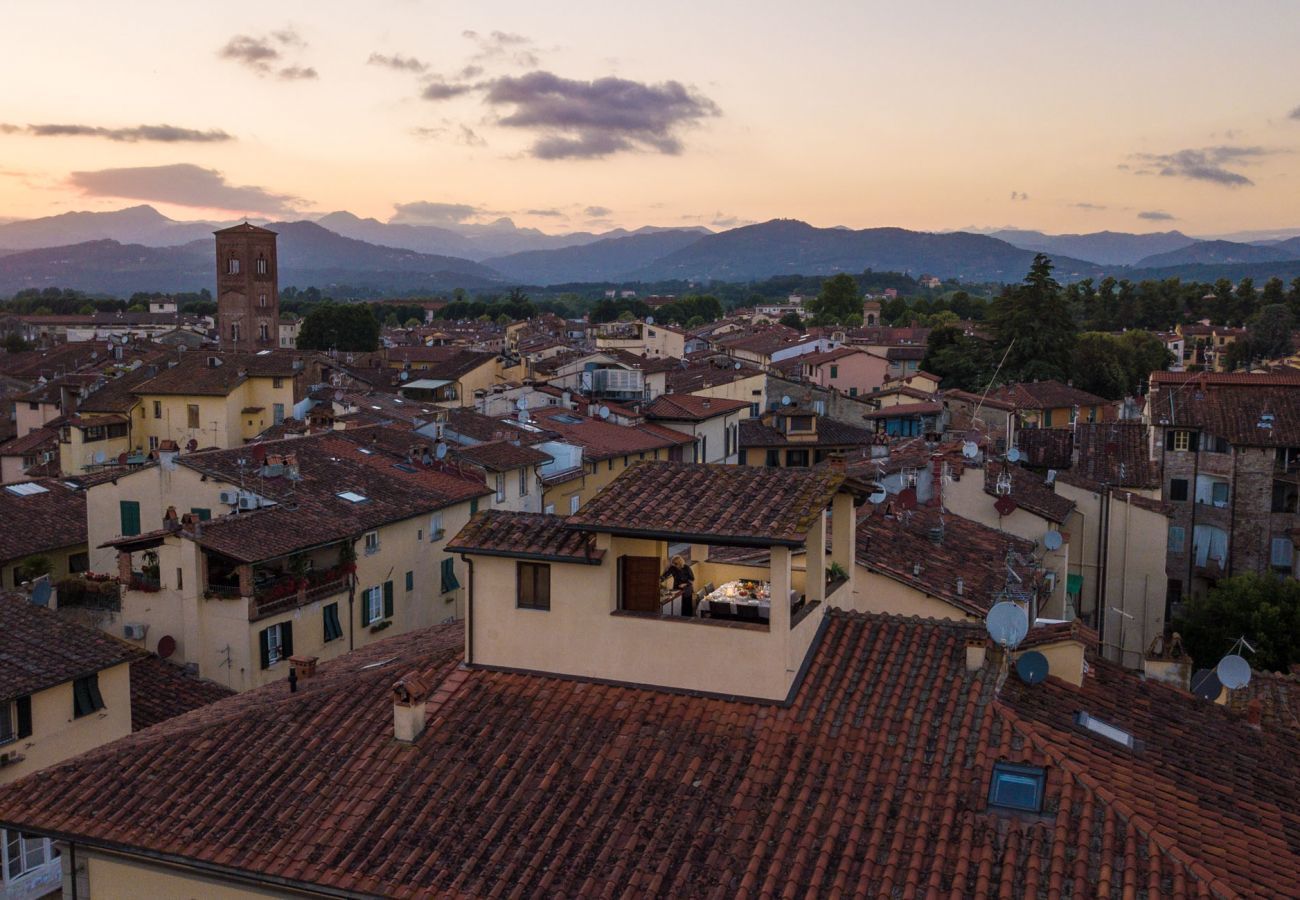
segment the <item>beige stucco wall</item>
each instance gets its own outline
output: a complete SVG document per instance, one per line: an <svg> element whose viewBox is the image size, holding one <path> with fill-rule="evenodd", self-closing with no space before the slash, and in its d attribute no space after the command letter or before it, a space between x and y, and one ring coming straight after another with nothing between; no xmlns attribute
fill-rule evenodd
<svg viewBox="0 0 1300 900"><path fill-rule="evenodd" d="M175 506L179 515L198 507L209 509L214 518L228 513L231 508L219 502L219 492L236 487L211 478L204 482L200 473L179 464L171 470L155 465L125 474L115 480L95 485L86 491L91 570L97 572L116 572L116 550L109 548L100 549L100 545L121 536L121 515L120 502L125 500L140 502L140 531L148 532L162 527L164 514L168 506Z"/></svg>
<svg viewBox="0 0 1300 900"><path fill-rule="evenodd" d="M476 664L511 667L646 684L773 699L785 698L808 644L824 613L824 605L813 610L791 633L788 603L773 603L769 628L731 627L705 619L664 618L618 614L617 558L622 555L652 556L666 561L667 547L663 542L597 535L597 546L607 551L599 566L551 562L550 610L517 609L517 559L473 555L474 566L471 662ZM768 575L774 597L788 596L790 581L789 550L773 547L773 565Z"/></svg>
<svg viewBox="0 0 1300 900"><path fill-rule="evenodd" d="M73 683L69 681L32 694L32 734L5 746L3 751L20 753L25 758L20 762L0 768L0 783L6 783L129 734L131 730L131 715L129 663L122 663L99 672L98 685L104 704L104 709L78 718L74 717Z"/></svg>
<svg viewBox="0 0 1300 900"><path fill-rule="evenodd" d="M856 565L856 588L851 592L841 592L839 606L853 611L894 614L906 616L964 621L973 621L975 617L940 599L936 598L887 576Z"/></svg>
<svg viewBox="0 0 1300 900"><path fill-rule="evenodd" d="M691 393L695 395L741 401L749 404L758 403L760 412L766 408L767 379L765 374L760 374L695 389ZM742 418L749 418L748 411L741 410ZM725 377L725 373L720 371L718 376Z"/></svg>
<svg viewBox="0 0 1300 900"><path fill-rule="evenodd" d="M79 869L85 867L83 886L89 884L89 900L121 900L125 898L168 898L174 900L239 900L243 898L296 896L280 887L263 889L232 880L224 881L202 874L195 870L151 864L130 858L108 855L77 845L77 864ZM70 854L64 852L65 868L70 862Z"/></svg>
<svg viewBox="0 0 1300 900"><path fill-rule="evenodd" d="M570 513L570 497L576 494L582 506L608 484L619 476L626 467L642 460L636 452L625 456L618 456L598 461L584 460L586 469L583 477L547 487L543 497L543 505L553 505L555 514L566 515ZM668 458L668 449L660 449L645 452L645 460L658 459L663 460Z"/></svg>
<svg viewBox="0 0 1300 900"><path fill-rule="evenodd" d="M74 427L66 427L68 440L59 444L60 471L66 475L81 475L94 464L95 453L103 453L106 461L114 460L122 453L132 450L130 432L122 436L87 442L83 440L84 430Z"/></svg>
<svg viewBox="0 0 1300 900"><path fill-rule="evenodd" d="M707 463L735 464L739 461L738 440L738 424L742 417L748 418L747 410L738 410L723 416L717 416L701 422L662 420L657 424L697 438L694 453L700 454L699 458L692 456L692 447L683 447L684 459ZM731 434L731 453L726 453L728 428Z"/></svg>
<svg viewBox="0 0 1300 900"><path fill-rule="evenodd" d="M249 377L225 396L140 394L144 416L135 420L141 427L137 429L136 440L147 450L151 441L174 440L183 449L190 440L195 440L200 448L214 446L226 449L241 446L245 440L272 425L274 404L283 404L285 417L291 415L294 402L292 377L282 377L279 389L274 386L276 378ZM197 430L188 426L188 408L191 404L199 406ZM257 413L242 413L243 408L262 407ZM155 415L155 401L159 404L160 415Z"/></svg>
<svg viewBox="0 0 1300 900"><path fill-rule="evenodd" d="M49 559L51 563L50 581L55 582L69 574L70 570L70 557L75 554L87 552L86 544L78 544L69 547L46 550L39 554ZM17 570L27 558L12 560L0 560L0 588L17 588L19 584ZM0 625L0 634L3 634L3 625ZM0 523L0 527L6 527L5 523Z"/></svg>
<svg viewBox="0 0 1300 900"><path fill-rule="evenodd" d="M1103 632L1103 649L1107 656L1131 668L1140 668L1145 650L1153 637L1163 632L1165 621L1167 528L1170 521L1163 515L1128 502L1127 492L1114 491L1109 510L1109 547L1106 573L1105 626Z"/></svg>

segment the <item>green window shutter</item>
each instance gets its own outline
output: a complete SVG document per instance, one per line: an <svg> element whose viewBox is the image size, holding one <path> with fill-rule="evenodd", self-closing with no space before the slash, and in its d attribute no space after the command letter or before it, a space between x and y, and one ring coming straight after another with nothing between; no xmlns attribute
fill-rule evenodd
<svg viewBox="0 0 1300 900"><path fill-rule="evenodd" d="M460 587L458 580L455 573L454 562L454 558L448 557L441 561L441 593L447 593L456 590Z"/></svg>
<svg viewBox="0 0 1300 900"><path fill-rule="evenodd" d="M32 719L31 696L24 696L18 698L16 702L17 718L17 736L21 738L32 736Z"/></svg>
<svg viewBox="0 0 1300 900"><path fill-rule="evenodd" d="M405 588L408 593L414 589L414 584L413 571L408 570L405 575Z"/></svg>
<svg viewBox="0 0 1300 900"><path fill-rule="evenodd" d="M325 606L323 610L324 626L324 641L328 642L342 637L342 631L338 613L338 603L332 603Z"/></svg>
<svg viewBox="0 0 1300 900"><path fill-rule="evenodd" d="M362 627L368 626L371 621L369 617L369 608L370 588L361 592L360 617L360 623Z"/></svg>
<svg viewBox="0 0 1300 900"><path fill-rule="evenodd" d="M383 586L383 609L385 618L392 618L394 611L394 586L392 580L385 582Z"/></svg>
<svg viewBox="0 0 1300 900"><path fill-rule="evenodd" d="M211 519L211 510L208 508L192 508L191 513L195 514L200 521L207 521Z"/></svg>
<svg viewBox="0 0 1300 900"><path fill-rule="evenodd" d="M472 498L470 502L470 514L473 515L478 512L478 498Z"/></svg>
<svg viewBox="0 0 1300 900"><path fill-rule="evenodd" d="M141 533L140 520L140 504L136 501L125 501L120 501L121 530L122 536L133 536Z"/></svg>
<svg viewBox="0 0 1300 900"><path fill-rule="evenodd" d="M260 653L260 666L263 670L269 667L269 642L268 637L269 629L264 629L259 633Z"/></svg>
<svg viewBox="0 0 1300 900"><path fill-rule="evenodd" d="M287 621L280 624L281 638L281 658L287 658L293 655L293 646L292 623Z"/></svg>
<svg viewBox="0 0 1300 900"><path fill-rule="evenodd" d="M105 705L100 692L98 684L98 673L87 677L87 684L94 710L103 709Z"/></svg>

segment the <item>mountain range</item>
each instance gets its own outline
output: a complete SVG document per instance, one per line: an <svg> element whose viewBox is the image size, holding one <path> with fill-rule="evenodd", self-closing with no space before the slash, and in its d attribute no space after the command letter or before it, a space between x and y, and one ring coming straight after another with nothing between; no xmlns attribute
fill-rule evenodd
<svg viewBox="0 0 1300 900"><path fill-rule="evenodd" d="M1300 275L1300 237L1251 241L1203 240L1175 231L1140 234L1110 232L1052 235L1030 230L1006 229L990 233L912 231L899 228L821 228L784 218L714 233L702 228L648 228L554 234L517 226L509 219L442 226L385 222L339 210L312 221L257 222L279 232L280 284L326 288L344 286L393 293L443 292L459 286L473 291L508 286L669 281L747 281L792 274L815 275L872 270L929 274L971 282L1019 281L1037 252L1050 254L1062 281L1110 274L1119 277L1241 277L1248 269L1252 277ZM184 291L213 286L212 232L231 222L172 220L146 205L109 212L72 212L50 217L0 223L0 296L28 287L58 286L123 296L135 291Z"/></svg>

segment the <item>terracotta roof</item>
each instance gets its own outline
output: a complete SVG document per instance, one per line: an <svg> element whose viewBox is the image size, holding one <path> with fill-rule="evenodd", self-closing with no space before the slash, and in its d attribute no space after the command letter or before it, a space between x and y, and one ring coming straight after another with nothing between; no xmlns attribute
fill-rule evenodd
<svg viewBox="0 0 1300 900"><path fill-rule="evenodd" d="M946 389L941 392L942 399L946 400L953 399L966 402L977 406L981 406L1004 411L1013 411L1015 407L1012 403L989 396L985 396L957 389Z"/></svg>
<svg viewBox="0 0 1300 900"><path fill-rule="evenodd" d="M408 363L414 371L419 373L418 377L431 377L455 380L484 365L493 363L497 357L495 353L474 351L455 346L441 346L435 347L413 346L391 348L387 351L389 361Z"/></svg>
<svg viewBox="0 0 1300 900"><path fill-rule="evenodd" d="M572 526L585 530L629 534L660 534L704 537L700 542L801 545L811 524L845 483L844 475L827 469L761 468L647 461L633 464L566 521Z"/></svg>
<svg viewBox="0 0 1300 900"><path fill-rule="evenodd" d="M544 407L529 411L536 426L559 434L566 442L581 445L587 460L598 460L667 448L694 441L691 436L650 424L626 426L603 420L584 417L573 411L560 407Z"/></svg>
<svg viewBox="0 0 1300 900"><path fill-rule="evenodd" d="M831 612L792 705L786 707L523 673L457 669L459 629L440 628L397 636L322 665L294 694L280 682L207 706L0 789L0 824L118 850L143 850L176 861L352 895L742 896L1105 896L1295 895L1300 864L1294 735L1254 729L1228 711L1100 662L1079 689L1053 678L1029 688L1010 675L999 692L996 666L967 672L965 645L983 639L983 626ZM1044 768L1043 812L1022 815L988 804L992 765L1000 761ZM407 676L434 686L424 734L410 744L393 740L392 684ZM1080 708L1133 733L1143 744L1137 753L1074 724Z"/></svg>
<svg viewBox="0 0 1300 900"><path fill-rule="evenodd" d="M200 707L234 695L235 691L223 685L186 673L182 667L151 654L131 663L130 674L132 731L138 731Z"/></svg>
<svg viewBox="0 0 1300 900"><path fill-rule="evenodd" d="M21 437L17 437L0 445L0 456L20 456L44 449L57 448L59 437L59 426L64 420L60 418L51 421Z"/></svg>
<svg viewBox="0 0 1300 900"><path fill-rule="evenodd" d="M864 418L873 419L937 414L943 411L943 404L937 401L922 401L913 403L899 404L883 407L878 410L871 411L864 414Z"/></svg>
<svg viewBox="0 0 1300 900"><path fill-rule="evenodd" d="M663 394L644 409L645 415L649 417L673 421L702 421L749 408L749 404L743 401L713 398L690 394L674 394Z"/></svg>
<svg viewBox="0 0 1300 900"><path fill-rule="evenodd" d="M605 554L605 550L595 550L594 535L567 527L564 516L490 510L477 513L446 546L447 552L464 553L598 564Z"/></svg>
<svg viewBox="0 0 1300 900"><path fill-rule="evenodd" d="M1153 387L1161 385L1182 385L1187 383L1200 384L1208 387L1221 386L1300 386L1300 372L1290 371L1282 371L1270 373L1223 373L1158 371L1150 373L1150 381Z"/></svg>
<svg viewBox="0 0 1300 900"><path fill-rule="evenodd" d="M142 657L144 652L97 629L79 625L63 618L56 611L33 604L24 594L0 593L0 619L5 625L0 631L0 702L27 695Z"/></svg>
<svg viewBox="0 0 1300 900"><path fill-rule="evenodd" d="M1022 580L1020 587L1028 589L1037 583L1033 543L953 514L941 514L937 507L922 507L909 512L891 511L889 503L875 508L868 506L858 521L856 536L856 560L859 565L948 603L970 616L984 616L1006 586L1008 558ZM958 578L963 581L958 592Z"/></svg>
<svg viewBox="0 0 1300 900"><path fill-rule="evenodd" d="M32 380L42 377L53 378L65 373L74 371L107 357L108 343L101 341L87 341L58 344L48 349L28 351L16 354L0 353L0 373L13 377Z"/></svg>
<svg viewBox="0 0 1300 900"><path fill-rule="evenodd" d="M1229 691L1228 706L1242 714L1247 714L1252 702L1257 702L1262 723L1269 726L1288 729L1300 733L1300 666L1290 673L1254 671L1250 682L1243 688Z"/></svg>
<svg viewBox="0 0 1300 900"><path fill-rule="evenodd" d="M1300 445L1300 383L1275 384L1272 376L1262 376L1258 382L1240 380L1209 385L1200 390L1193 383L1152 393L1150 400L1151 419L1161 426L1197 428L1224 439L1235 445L1272 447ZM1266 414L1272 417L1271 427L1263 427Z"/></svg>
<svg viewBox="0 0 1300 900"><path fill-rule="evenodd" d="M1026 465L1037 468L1067 469L1071 466L1074 447L1074 435L1070 429L1062 428L1021 428L1016 432L1015 443L1021 454L1021 462Z"/></svg>
<svg viewBox="0 0 1300 900"><path fill-rule="evenodd" d="M184 354L176 365L160 369L156 375L135 385L134 393L138 395L194 395L225 396L250 377L290 377L295 374L292 361L283 354L246 354L193 352ZM211 359L221 360L219 365L210 364Z"/></svg>
<svg viewBox="0 0 1300 900"><path fill-rule="evenodd" d="M1073 501L1057 494L1052 487L1046 484L1044 476L1018 466L997 464L990 464L985 467L984 493L997 497L996 484L999 473L1005 471L1010 475L1012 486L1009 496L1021 507L1057 524L1064 523L1076 505Z"/></svg>
<svg viewBox="0 0 1300 900"><path fill-rule="evenodd" d="M1131 422L1110 422L1106 423L1078 423L1074 430L1074 443L1078 453L1078 460L1070 468L1070 476L1075 479L1085 479L1091 483L1102 483L1114 486L1141 488L1158 487L1161 482L1158 465L1150 456L1150 429L1146 424ZM1028 432L1022 430L1018 435L1023 436Z"/></svg>
<svg viewBox="0 0 1300 900"><path fill-rule="evenodd" d="M925 346L891 346L886 349L886 358L890 360L920 360L924 358L927 351Z"/></svg>
<svg viewBox="0 0 1300 900"><path fill-rule="evenodd" d="M500 440L458 449L454 452L455 457L494 472L503 472L524 467L542 465L551 461L552 457L547 453L524 444L516 444L507 440Z"/></svg>
<svg viewBox="0 0 1300 900"><path fill-rule="evenodd" d="M845 345L829 350L803 355L796 358L803 364L815 366L820 364L832 362L843 358L860 354L867 355L873 355L863 348Z"/></svg>
<svg viewBox="0 0 1300 900"><path fill-rule="evenodd" d="M666 381L668 389L677 394L691 393L739 380L764 375L762 370L747 363L731 359L723 356L711 355L711 356L693 359L684 366L679 366L667 372Z"/></svg>
<svg viewBox="0 0 1300 900"><path fill-rule="evenodd" d="M21 560L29 556L85 544L87 540L87 506L84 491L70 489L56 478L40 478L31 481L0 488L0 563ZM30 494L15 494L10 487L23 489L23 485L44 488L42 492Z"/></svg>
<svg viewBox="0 0 1300 900"><path fill-rule="evenodd" d="M246 221L240 224L212 232L215 234L233 234L244 233L267 234L276 234L278 233L263 227L253 225Z"/></svg>
<svg viewBox="0 0 1300 900"><path fill-rule="evenodd" d="M995 392L997 398L1014 404L1017 409L1041 410L1045 409L1078 406L1108 405L1110 401L1055 380L1047 380L1036 382L1026 382L1004 385Z"/></svg>

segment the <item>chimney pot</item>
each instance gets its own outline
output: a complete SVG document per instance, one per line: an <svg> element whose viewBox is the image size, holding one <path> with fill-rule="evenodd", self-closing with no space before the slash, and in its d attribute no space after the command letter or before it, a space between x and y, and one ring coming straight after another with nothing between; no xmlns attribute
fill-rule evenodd
<svg viewBox="0 0 1300 900"><path fill-rule="evenodd" d="M1247 705L1247 718L1250 725L1258 729L1261 725L1262 709L1262 705L1259 698L1252 698Z"/></svg>
<svg viewBox="0 0 1300 900"><path fill-rule="evenodd" d="M426 696L429 690L419 677L418 672L412 671L393 685L394 701L394 736L398 741L413 742L422 734L426 726Z"/></svg>
<svg viewBox="0 0 1300 900"><path fill-rule="evenodd" d="M977 671L983 668L986 660L987 652L987 646L985 641L981 640L970 640L966 646L966 667L967 671Z"/></svg>
<svg viewBox="0 0 1300 900"><path fill-rule="evenodd" d="M291 655L289 660L299 679L302 680L309 679L315 675L318 661L318 657L306 655Z"/></svg>

